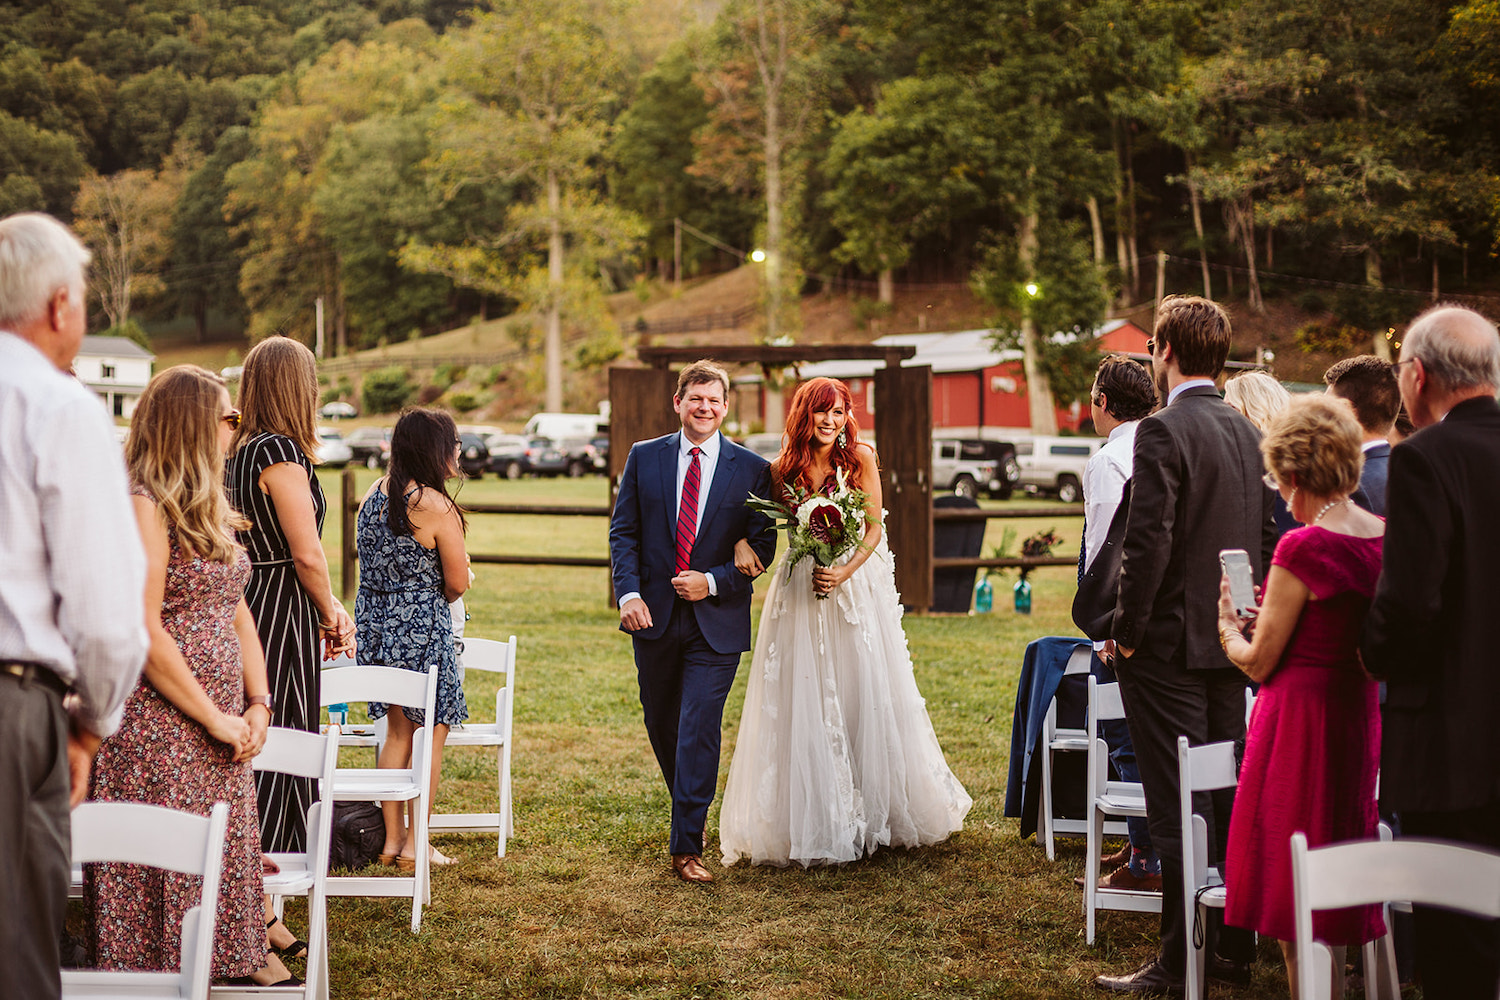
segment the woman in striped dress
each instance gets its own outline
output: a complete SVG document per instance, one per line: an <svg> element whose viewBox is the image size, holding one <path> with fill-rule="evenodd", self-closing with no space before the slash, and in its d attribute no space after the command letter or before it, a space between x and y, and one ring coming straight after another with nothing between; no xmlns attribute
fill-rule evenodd
<svg viewBox="0 0 1500 1000"><path fill-rule="evenodd" d="M275 726L316 732L320 721L318 689L321 657L353 649L354 622L334 595L320 538L326 502L309 456L315 454L318 389L315 357L302 343L276 335L257 344L245 358L239 389L240 424L232 443L226 473L229 500L252 525L238 534L252 561L252 572L246 595L266 657ZM256 775L263 850L270 852L305 851L305 813L313 798L311 780L262 771ZM299 953L303 946L284 927L271 926L272 944Z"/></svg>

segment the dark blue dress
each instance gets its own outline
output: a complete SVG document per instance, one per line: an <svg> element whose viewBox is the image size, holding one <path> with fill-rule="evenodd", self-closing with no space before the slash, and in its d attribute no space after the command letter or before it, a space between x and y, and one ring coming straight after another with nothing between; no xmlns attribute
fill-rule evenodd
<svg viewBox="0 0 1500 1000"><path fill-rule="evenodd" d="M443 569L437 548L427 549L411 536L394 535L386 520L388 496L377 490L368 497L358 513L357 536L360 572L355 611L358 658L361 663L399 667L425 673L434 663L439 671L435 723L453 726L468 720L468 712L458 673L450 609L443 590ZM425 725L422 709L402 707L408 719L418 726ZM373 720L385 716L388 706L371 701L368 712Z"/></svg>

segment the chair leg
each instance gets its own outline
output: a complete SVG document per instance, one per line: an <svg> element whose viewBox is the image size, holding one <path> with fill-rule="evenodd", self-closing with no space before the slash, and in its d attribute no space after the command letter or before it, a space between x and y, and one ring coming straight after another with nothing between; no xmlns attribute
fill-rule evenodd
<svg viewBox="0 0 1500 1000"><path fill-rule="evenodd" d="M1104 821L1104 814L1091 803L1090 808L1090 823L1086 844L1087 855L1085 868L1084 903L1086 914L1086 944L1091 946L1095 943L1098 905L1097 896Z"/></svg>
<svg viewBox="0 0 1500 1000"><path fill-rule="evenodd" d="M1050 741L1044 736L1041 752L1040 800L1038 807L1038 836L1042 838L1042 842L1048 861L1055 860L1054 832L1053 827L1052 774Z"/></svg>
<svg viewBox="0 0 1500 1000"><path fill-rule="evenodd" d="M1201 1000L1205 992L1204 969L1204 952L1196 943L1192 932L1193 920L1189 919L1187 925L1187 960L1185 968L1185 1000ZM1190 913L1196 913L1197 920L1206 925L1208 917L1205 908L1194 903L1189 892L1188 908ZM1190 845L1184 849L1192 849Z"/></svg>

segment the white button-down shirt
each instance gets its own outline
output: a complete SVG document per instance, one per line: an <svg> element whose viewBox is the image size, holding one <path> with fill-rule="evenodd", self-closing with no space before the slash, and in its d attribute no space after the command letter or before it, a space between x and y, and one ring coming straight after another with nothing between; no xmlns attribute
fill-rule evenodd
<svg viewBox="0 0 1500 1000"><path fill-rule="evenodd" d="M100 737L118 729L125 700L136 684L147 648L143 603L145 560L129 495L121 451L101 401L92 392L56 368L30 341L0 330L0 660L39 664L73 685L81 700L77 721Z"/></svg>
<svg viewBox="0 0 1500 1000"><path fill-rule="evenodd" d="M1085 508L1085 571L1092 564L1106 538L1110 524L1122 499L1124 483L1132 476L1134 439L1138 420L1117 425L1110 433L1106 442L1086 464L1083 485Z"/></svg>

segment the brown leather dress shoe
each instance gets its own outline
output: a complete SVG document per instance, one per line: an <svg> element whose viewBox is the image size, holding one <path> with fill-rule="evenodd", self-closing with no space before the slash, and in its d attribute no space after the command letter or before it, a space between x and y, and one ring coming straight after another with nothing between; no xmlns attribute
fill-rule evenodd
<svg viewBox="0 0 1500 1000"><path fill-rule="evenodd" d="M682 880L687 882L704 884L713 882L713 876L703 864L699 855L685 854L672 856L672 867L677 876Z"/></svg>
<svg viewBox="0 0 1500 1000"><path fill-rule="evenodd" d="M1149 874L1138 876L1130 870L1129 865L1124 865L1099 879L1098 889L1119 889L1150 892L1162 892L1162 878L1160 874ZM1078 876L1074 881L1076 886L1081 889L1084 887L1084 876Z"/></svg>
<svg viewBox="0 0 1500 1000"><path fill-rule="evenodd" d="M1128 865L1131 858L1132 847L1127 843L1124 847L1113 853L1101 856L1100 869L1109 872L1121 866Z"/></svg>
<svg viewBox="0 0 1500 1000"><path fill-rule="evenodd" d="M1173 977L1162 965L1158 957L1153 958L1136 970L1128 974L1119 976L1102 975L1096 978L1096 985L1101 989L1110 992L1143 995L1181 997L1185 991L1184 979L1180 976Z"/></svg>

